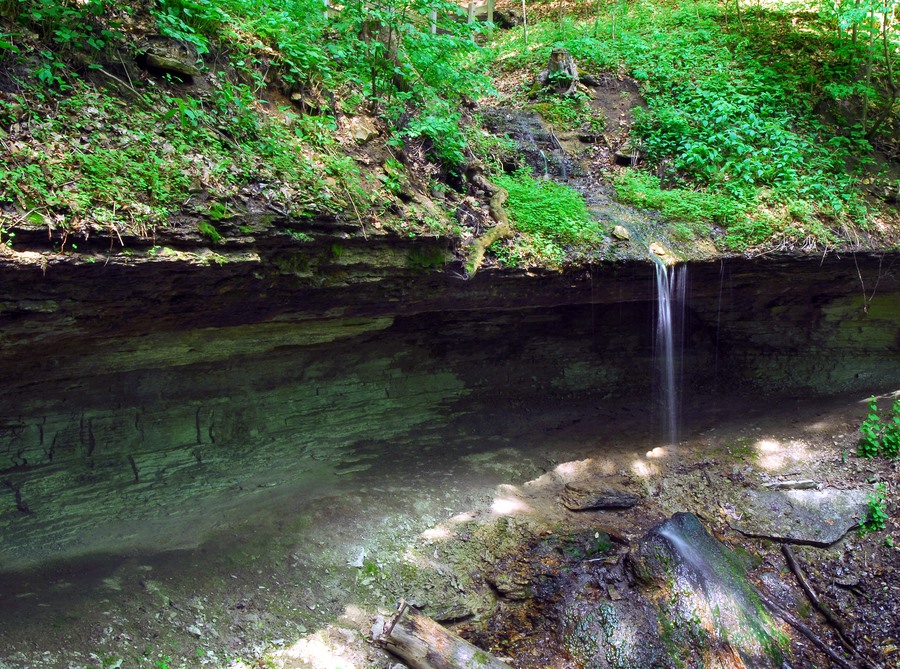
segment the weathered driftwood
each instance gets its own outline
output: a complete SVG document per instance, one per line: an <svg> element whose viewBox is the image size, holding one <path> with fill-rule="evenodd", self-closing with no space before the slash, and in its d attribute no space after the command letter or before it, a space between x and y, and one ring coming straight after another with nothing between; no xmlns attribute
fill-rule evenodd
<svg viewBox="0 0 900 669"><path fill-rule="evenodd" d="M373 640L400 658L414 669L510 669L508 665L449 631L441 625L402 602L397 614L389 621L378 620L372 630Z"/></svg>

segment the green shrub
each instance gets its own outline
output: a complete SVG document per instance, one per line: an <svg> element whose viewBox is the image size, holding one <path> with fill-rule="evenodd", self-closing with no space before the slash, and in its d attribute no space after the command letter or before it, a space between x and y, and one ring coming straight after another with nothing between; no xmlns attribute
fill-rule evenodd
<svg viewBox="0 0 900 669"><path fill-rule="evenodd" d="M883 430L883 426L878 412L877 403L874 396L870 398L868 405L868 414L860 426L859 430L862 435L858 443L857 453L858 457L872 458L878 455L881 450L881 435Z"/></svg>
<svg viewBox="0 0 900 669"><path fill-rule="evenodd" d="M868 414L861 424L859 429L861 437L858 443L857 451L858 457L872 458L880 454L890 458L897 458L900 454L900 399L895 399L892 405L891 416L887 421L883 420L879 414L876 400L874 396L868 401Z"/></svg>
<svg viewBox="0 0 900 669"><path fill-rule="evenodd" d="M578 92L571 96L561 97L557 95L549 96L543 101L534 104L533 108L546 120L562 131L570 131L580 129L593 133L599 133L604 130L606 123L606 117L592 106L590 98L583 93Z"/></svg>
<svg viewBox="0 0 900 669"><path fill-rule="evenodd" d="M222 9L228 2L215 2L211 0L158 0L152 11L162 34L182 42L192 44L200 55L209 51L209 40L223 24L229 22L232 18Z"/></svg>
<svg viewBox="0 0 900 669"><path fill-rule="evenodd" d="M461 115L457 112L452 112L446 104L438 102L425 109L420 115L413 118L402 132L405 136L415 139L421 138L427 140L426 144L429 156L446 167L450 172L457 173L465 161L466 137L461 127Z"/></svg>
<svg viewBox="0 0 900 669"><path fill-rule="evenodd" d="M886 457L897 458L900 456L900 400L894 400L892 407L892 415L890 420L885 423L882 434L882 443L881 441L882 452Z"/></svg>

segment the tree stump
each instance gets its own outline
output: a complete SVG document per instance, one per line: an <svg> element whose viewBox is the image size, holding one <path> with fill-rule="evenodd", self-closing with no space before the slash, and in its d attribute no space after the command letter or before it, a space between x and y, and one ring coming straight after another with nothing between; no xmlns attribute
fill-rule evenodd
<svg viewBox="0 0 900 669"><path fill-rule="evenodd" d="M547 68L539 74L539 80L542 86L552 86L558 94L569 95L575 91L579 81L577 69L574 59L569 51L564 48L554 48L551 53Z"/></svg>

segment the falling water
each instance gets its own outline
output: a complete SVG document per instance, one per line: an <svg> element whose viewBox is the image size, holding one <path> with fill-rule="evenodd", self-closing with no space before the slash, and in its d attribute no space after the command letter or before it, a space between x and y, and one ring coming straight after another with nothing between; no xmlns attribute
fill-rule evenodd
<svg viewBox="0 0 900 669"><path fill-rule="evenodd" d="M543 160L544 169L543 174L543 179L548 179L550 175L549 174L549 166L548 159L544 151L540 149L539 153Z"/></svg>
<svg viewBox="0 0 900 669"><path fill-rule="evenodd" d="M722 301L725 273L725 265L724 260L720 260L720 284L718 294L718 301L716 319L716 333L715 350L714 373L714 393L718 396L719 362L720 330L721 320Z"/></svg>
<svg viewBox="0 0 900 669"><path fill-rule="evenodd" d="M656 264L657 304L657 320L655 344L655 357L658 367L658 381L661 392L661 398L663 426L669 445L676 445L680 439L678 434L680 407L680 379L686 285L686 265L675 266L670 270L660 258L651 253Z"/></svg>

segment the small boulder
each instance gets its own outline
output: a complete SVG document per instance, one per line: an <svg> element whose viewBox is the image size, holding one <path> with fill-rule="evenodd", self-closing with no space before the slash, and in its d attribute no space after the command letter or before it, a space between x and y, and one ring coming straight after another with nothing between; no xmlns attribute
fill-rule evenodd
<svg viewBox="0 0 900 669"><path fill-rule="evenodd" d="M567 483L560 497L560 501L568 510L577 511L607 509L625 509L633 507L639 503L641 499L639 495L629 492L621 485L600 481L584 483Z"/></svg>
<svg viewBox="0 0 900 669"><path fill-rule="evenodd" d="M746 577L746 565L726 547L710 535L694 515L678 512L632 545L623 563L621 578L614 572L605 577L605 594L586 587L581 595L566 602L562 617L562 635L567 650L580 666L601 667L743 667L757 669L778 669L783 666L784 654L779 646L782 635L777 624L765 610Z"/></svg>
<svg viewBox="0 0 900 669"><path fill-rule="evenodd" d="M672 251L660 242L652 242L648 247L650 252L659 258L666 266L671 265L677 262L677 258Z"/></svg>
<svg viewBox="0 0 900 669"><path fill-rule="evenodd" d="M642 156L639 150L627 143L614 153L614 157L615 163L620 166L630 167L636 165L642 160Z"/></svg>
<svg viewBox="0 0 900 669"><path fill-rule="evenodd" d="M375 120L369 117L361 116L355 116L350 119L348 123L348 130L352 138L359 144L364 144L380 134L375 124Z"/></svg>
<svg viewBox="0 0 900 669"><path fill-rule="evenodd" d="M156 53L146 53L146 62L148 66L168 73L177 75L182 78L192 79L200 75L200 70L194 65L187 61Z"/></svg>
<svg viewBox="0 0 900 669"><path fill-rule="evenodd" d="M182 81L190 83L201 74L201 70L197 67L198 55L195 49L176 40L162 36L149 36L138 46L140 53L137 63L152 73L170 75Z"/></svg>
<svg viewBox="0 0 900 669"><path fill-rule="evenodd" d="M763 537L781 541L824 547L832 545L858 525L859 519L865 516L869 492L864 489L843 490L832 488L820 490L803 489L785 490L744 490L736 504L741 513L739 518L731 519L730 524L734 529L748 536Z"/></svg>

